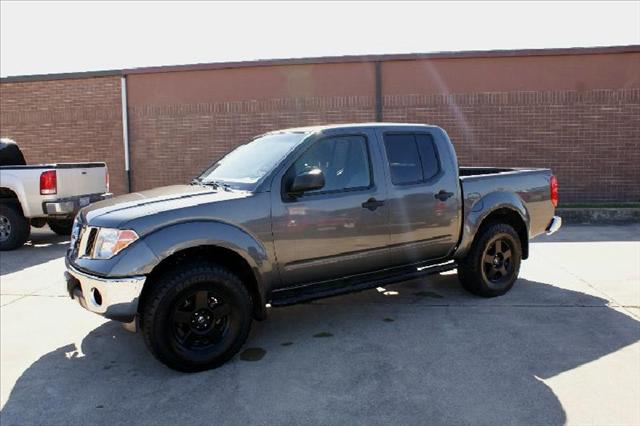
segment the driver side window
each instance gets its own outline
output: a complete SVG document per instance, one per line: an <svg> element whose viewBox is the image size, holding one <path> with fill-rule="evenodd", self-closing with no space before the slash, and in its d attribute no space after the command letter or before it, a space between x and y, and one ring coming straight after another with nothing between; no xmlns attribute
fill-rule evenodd
<svg viewBox="0 0 640 426"><path fill-rule="evenodd" d="M324 192L349 190L369 187L371 183L369 159L366 141L363 136L342 136L323 139L311 146L291 167L288 173L291 178L299 174L314 169L319 169L323 172L325 179L325 186L321 189L307 192L310 194Z"/></svg>

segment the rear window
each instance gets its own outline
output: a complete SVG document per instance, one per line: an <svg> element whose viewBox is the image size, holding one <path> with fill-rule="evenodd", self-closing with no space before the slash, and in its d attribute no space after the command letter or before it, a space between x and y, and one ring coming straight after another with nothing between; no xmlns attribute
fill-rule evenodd
<svg viewBox="0 0 640 426"><path fill-rule="evenodd" d="M427 134L414 134L386 134L384 138L386 152L389 165L391 180L394 185L403 185L424 182L434 177L440 172L440 167L436 147L431 135Z"/></svg>
<svg viewBox="0 0 640 426"><path fill-rule="evenodd" d="M422 165L423 174L423 178L425 181L430 179L437 175L440 171L438 158L435 145L432 136L428 134L417 134L415 135Z"/></svg>
<svg viewBox="0 0 640 426"><path fill-rule="evenodd" d="M411 134L389 134L384 137L388 161L390 170L391 180L394 185L401 185L413 183L418 183L422 178L422 168L419 159L418 151L414 136Z"/></svg>

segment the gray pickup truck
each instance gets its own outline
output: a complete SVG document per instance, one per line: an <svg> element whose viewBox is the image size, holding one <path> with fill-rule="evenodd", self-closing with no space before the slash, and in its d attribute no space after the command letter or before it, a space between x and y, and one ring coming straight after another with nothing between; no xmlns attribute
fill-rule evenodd
<svg viewBox="0 0 640 426"><path fill-rule="evenodd" d="M557 182L549 169L460 168L448 135L439 126L375 123L297 128L266 133L228 153L189 184L165 187L105 200L83 208L75 219L70 246L66 259L68 293L86 309L126 324L128 329L140 329L151 352L169 367L183 371L197 371L219 366L237 353L247 338L253 319L264 320L269 306L280 306L364 289L457 268L461 285L473 294L486 297L501 296L515 284L522 259L527 259L530 239L545 232L551 233L560 228L561 220L554 215L557 199Z"/></svg>

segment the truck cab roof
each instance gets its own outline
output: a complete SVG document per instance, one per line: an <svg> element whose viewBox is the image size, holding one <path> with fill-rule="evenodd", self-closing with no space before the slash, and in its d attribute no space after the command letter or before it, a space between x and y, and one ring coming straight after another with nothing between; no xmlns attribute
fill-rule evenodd
<svg viewBox="0 0 640 426"><path fill-rule="evenodd" d="M439 126L419 123L406 123L384 122L367 122L363 123L342 123L311 126L299 127L277 130L278 133L286 132L299 133L313 133L328 130L364 128L405 128L407 129L420 127L421 128L434 128Z"/></svg>

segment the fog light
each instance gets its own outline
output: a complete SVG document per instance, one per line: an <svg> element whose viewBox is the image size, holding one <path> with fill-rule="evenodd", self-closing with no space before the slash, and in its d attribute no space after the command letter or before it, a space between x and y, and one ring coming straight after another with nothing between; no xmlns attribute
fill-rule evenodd
<svg viewBox="0 0 640 426"><path fill-rule="evenodd" d="M102 302L102 296L100 292L95 288L92 288L91 291L94 303L99 306L101 306Z"/></svg>

